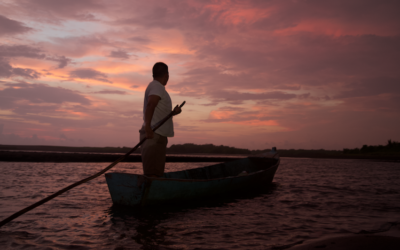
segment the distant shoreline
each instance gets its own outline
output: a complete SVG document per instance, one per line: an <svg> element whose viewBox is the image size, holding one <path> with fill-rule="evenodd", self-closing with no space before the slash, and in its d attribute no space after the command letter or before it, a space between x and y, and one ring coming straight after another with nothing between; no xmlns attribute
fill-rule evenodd
<svg viewBox="0 0 400 250"><path fill-rule="evenodd" d="M113 162L121 157L124 154L90 153L74 153L68 152L64 153L60 152L44 152L12 151L4 151L3 149L0 153L0 161L7 162L109 162ZM224 162L231 161L245 157L245 156L232 157L214 156L216 157L196 156L185 156L167 155L166 162ZM137 154L130 155L122 162L141 162L141 156Z"/></svg>
<svg viewBox="0 0 400 250"><path fill-rule="evenodd" d="M35 150L37 151L11 150L5 150L0 148L0 161L7 162L113 162L125 153L111 152L59 152L43 151ZM344 154L338 155L340 154L306 153L298 152L295 154L288 152L284 150L280 151L278 149L278 153L281 157L304 158L327 159L358 159L382 161L400 162L400 156L353 155ZM205 154L199 153L183 154L175 153L173 154L167 154L166 162L225 162L234 160L249 156L250 155L228 154L224 155L218 154ZM137 152L129 156L122 162L141 162L141 157Z"/></svg>

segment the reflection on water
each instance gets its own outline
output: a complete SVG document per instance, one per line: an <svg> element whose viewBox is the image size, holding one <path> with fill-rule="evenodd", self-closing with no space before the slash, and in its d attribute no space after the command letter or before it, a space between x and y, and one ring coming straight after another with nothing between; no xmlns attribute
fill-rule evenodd
<svg viewBox="0 0 400 250"><path fill-rule="evenodd" d="M137 208L133 209L126 206L114 205L109 208L108 213L117 230L123 228L119 240L128 237L134 240L138 244L149 248L160 245L167 246L174 246L179 248L179 243L168 239L173 232L169 232L167 227L163 226L164 222L181 217L185 214L201 209L207 210L211 210L219 208L227 210L220 215L229 214L234 215L235 211L231 211L230 207L238 200L253 199L257 197L271 193L278 186L274 184L268 188L259 192L244 192L222 197L215 197L205 200L194 200L189 202L176 204L176 205L169 204L161 206L155 206L143 208ZM201 234L200 230L199 231L189 232L182 234L187 236ZM196 240L201 240L205 237L197 236ZM224 237L229 237L227 233Z"/></svg>
<svg viewBox="0 0 400 250"><path fill-rule="evenodd" d="M204 200L139 209L117 206L113 206L103 176L74 189L33 210L0 229L0 247L7 249L145 249L282 249L305 240L332 234L378 229L384 223L400 221L400 189L398 182L400 175L400 164L353 160L297 159L283 158L271 187L253 193L240 193ZM0 162L0 219L1 219L68 185L93 174L108 165L107 163L14 163ZM111 171L141 173L140 163L121 163ZM172 171L208 165L213 163L167 163L167 170Z"/></svg>

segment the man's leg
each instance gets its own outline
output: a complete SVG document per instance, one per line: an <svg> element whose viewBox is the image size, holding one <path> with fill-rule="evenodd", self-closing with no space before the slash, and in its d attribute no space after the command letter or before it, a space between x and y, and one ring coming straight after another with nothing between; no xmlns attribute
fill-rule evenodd
<svg viewBox="0 0 400 250"><path fill-rule="evenodd" d="M162 136L158 134L154 133L154 137L152 139L148 139L142 144L141 148L141 152L143 168L144 175L151 177L162 177L164 173L166 156L167 137ZM141 139L145 138L145 133L141 133Z"/></svg>

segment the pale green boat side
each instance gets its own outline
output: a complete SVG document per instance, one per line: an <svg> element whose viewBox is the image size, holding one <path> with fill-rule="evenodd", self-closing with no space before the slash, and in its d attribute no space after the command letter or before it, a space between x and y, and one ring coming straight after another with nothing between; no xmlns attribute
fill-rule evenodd
<svg viewBox="0 0 400 250"><path fill-rule="evenodd" d="M278 154L274 152L260 156L244 158L239 160L198 168L181 171L165 173L163 178L149 178L143 175L120 173L108 173L105 175L106 179L113 203L122 205L133 206L140 206L155 205L170 202L191 200L192 199L208 197L250 188L261 188L269 186L273 179L280 162Z"/></svg>

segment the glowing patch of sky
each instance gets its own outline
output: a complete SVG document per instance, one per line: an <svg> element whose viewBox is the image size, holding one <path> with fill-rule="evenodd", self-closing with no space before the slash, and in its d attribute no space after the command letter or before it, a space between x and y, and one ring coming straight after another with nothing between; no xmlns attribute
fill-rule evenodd
<svg viewBox="0 0 400 250"><path fill-rule="evenodd" d="M52 42L55 37L59 38L63 38L79 36L84 36L90 33L95 32L103 32L104 27L101 23L89 21L84 22L80 22L73 20L69 20L62 22L62 24L52 24L42 23L34 21L25 21L26 26L33 28L35 32L30 33L27 35L29 39L40 41L45 41Z"/></svg>
<svg viewBox="0 0 400 250"><path fill-rule="evenodd" d="M133 2L116 0L109 6L104 2L92 5L83 1L78 3L82 8L65 9L55 14L53 4L47 10L45 2L41 2L42 13L50 13L47 18L60 14L53 24L36 21L44 19L16 2L13 15L8 17L34 29L27 32L20 27L15 36L3 36L5 44L29 46L20 55L3 57L0 66L7 73L0 83L0 92L8 89L7 83L19 84L21 81L47 85L51 91L60 92L60 102L66 103L55 109L50 109L55 103L38 103L24 96L23 90L39 89L39 85L22 85L14 90L14 101L0 107L1 121L6 135L13 131L16 135L27 136L34 128L38 137L56 143L66 143L47 131L63 132L68 138L83 139L87 145L122 145L133 142L136 137L128 138L125 132L135 130L141 125L141 112L145 87L151 80L151 67L157 60L169 64L170 78L167 88L175 105L187 100L183 114L173 119L179 124L175 137L170 142L210 143L249 147L253 149L269 146L285 147L291 145L306 148L324 145L328 148L355 147L362 141L366 144L380 143L377 137L400 139L399 130L390 124L399 124L399 110L400 90L396 87L400 78L396 65L400 64L398 33L400 20L397 14L391 10L398 9L398 4L379 5L381 12L367 4L357 14L345 8L354 1L343 4L331 0L315 3L311 9L308 2L244 2L230 1L216 2L208 6L196 2L184 1L173 7L166 1ZM70 78L72 71L86 68L94 69L98 74ZM28 53L32 47L41 49L46 58L38 59ZM94 15L94 21L78 21L74 19L84 13ZM83 101L81 107L67 103L71 95ZM29 116L22 116L14 110L28 110ZM326 17L315 13L326 13ZM352 126L342 127L349 122ZM167 13L157 13L164 9Z"/></svg>

